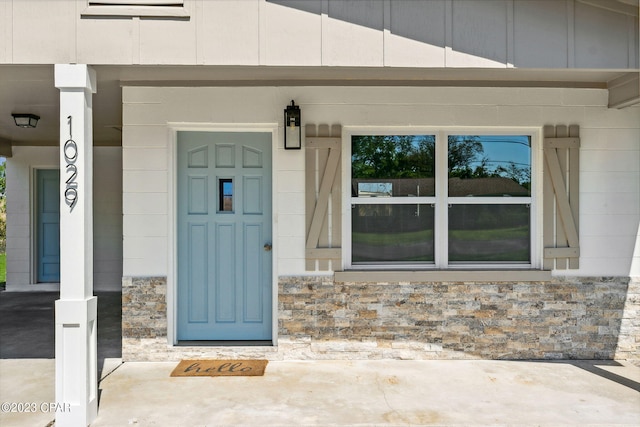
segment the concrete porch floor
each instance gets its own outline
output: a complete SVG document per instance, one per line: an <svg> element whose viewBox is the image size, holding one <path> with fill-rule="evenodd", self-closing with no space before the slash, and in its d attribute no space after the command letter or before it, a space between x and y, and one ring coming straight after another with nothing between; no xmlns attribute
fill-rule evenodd
<svg viewBox="0 0 640 427"><path fill-rule="evenodd" d="M101 376L98 419L91 426L450 426L640 426L640 368L624 361L491 361L487 360L431 361L380 360L374 361L270 361L264 377L171 378L170 374L177 363L121 362L120 358L105 356L106 347L99 344ZM55 415L46 404L54 401L54 360L32 356L6 356L21 354L34 342L46 339L36 331L14 333L1 326L0 331L0 402L36 403L36 411L32 413L0 412L0 426L50 427ZM4 321L13 309L26 308L16 301L29 296L21 293L19 298L3 292L0 296L0 318ZM28 318L38 317L47 309L33 309ZM50 312L51 333L53 320Z"/></svg>
<svg viewBox="0 0 640 427"><path fill-rule="evenodd" d="M120 363L119 359L106 359L100 389L99 412L93 426L431 426L640 426L640 368L624 362L592 361L564 362L473 361L270 361L264 377L169 377L176 363L158 362ZM54 402L54 361L50 359L0 359L0 401L5 402L36 402L36 413L0 413L0 426L49 427L55 416L54 412L41 409L42 403Z"/></svg>

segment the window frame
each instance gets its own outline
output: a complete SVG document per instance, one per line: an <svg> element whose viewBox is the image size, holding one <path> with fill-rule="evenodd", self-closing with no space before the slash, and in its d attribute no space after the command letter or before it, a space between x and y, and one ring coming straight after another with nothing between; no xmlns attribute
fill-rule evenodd
<svg viewBox="0 0 640 427"><path fill-rule="evenodd" d="M167 18L188 18L190 14L187 8L188 0L104 0L85 0L85 6L81 13L83 17L99 16L130 17Z"/></svg>
<svg viewBox="0 0 640 427"><path fill-rule="evenodd" d="M391 270L406 271L469 270L529 270L540 269L542 265L542 178L543 174L541 132L541 128L523 127L430 127L410 126L406 127L388 126L381 127L375 126L343 126L342 172L343 194L342 236L343 270L348 271L387 271ZM355 198L351 196L352 170L351 166L352 144L352 137L361 135L435 135L435 180L436 184L435 196L420 197L375 198ZM531 138L531 195L527 197L448 197L448 139L449 135L525 135ZM352 264L352 206L360 204L382 204L434 204L434 263L370 264ZM530 263L464 263L460 262L450 263L448 259L448 209L450 204L499 204L530 205Z"/></svg>

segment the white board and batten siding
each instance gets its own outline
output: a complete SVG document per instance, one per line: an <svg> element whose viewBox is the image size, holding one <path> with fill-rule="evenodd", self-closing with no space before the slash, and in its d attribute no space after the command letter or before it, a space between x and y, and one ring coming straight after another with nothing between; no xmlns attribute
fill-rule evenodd
<svg viewBox="0 0 640 427"><path fill-rule="evenodd" d="M176 7L166 7L167 1L121 0L65 0L47 1L5 0L0 3L0 27L4 31L0 43L0 63L27 64L75 63L98 64L264 65L337 66L454 67L630 69L638 69L638 17L574 0L503 0L450 1L446 0L371 0L345 1L335 0L171 1ZM171 9L163 19L139 19L166 11ZM103 19L110 14L114 19Z"/></svg>
<svg viewBox="0 0 640 427"><path fill-rule="evenodd" d="M314 87L174 88L125 87L123 91L124 109L123 150L124 276L169 276L174 242L173 217L174 181L171 126L192 127L202 130L227 128L250 129L259 126L277 126L279 130L274 140L274 250L277 276L310 274L305 256L307 245L305 206L305 150L284 150L281 136L283 108L293 99L301 107L303 124L341 125L343 133L350 127L388 129L403 129L418 127L438 129L497 130L538 129L541 137L534 147L542 161L542 130L545 125L575 125L579 127L580 145L579 235L580 260L578 269L556 270L555 274L585 276L640 276L640 247L638 234L640 212L640 108L634 107L621 110L607 109L607 94L605 90L583 89L458 88ZM533 172L542 187L542 169ZM542 241L542 223L536 231Z"/></svg>

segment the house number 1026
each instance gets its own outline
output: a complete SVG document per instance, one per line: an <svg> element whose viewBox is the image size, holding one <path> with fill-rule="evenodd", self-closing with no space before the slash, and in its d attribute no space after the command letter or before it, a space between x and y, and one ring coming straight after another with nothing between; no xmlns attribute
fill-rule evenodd
<svg viewBox="0 0 640 427"><path fill-rule="evenodd" d="M76 142L72 139L72 116L68 116L69 128L69 139L64 143L63 150L63 154L66 165L66 172L68 176L65 182L65 188L64 195L65 203L69 206L70 212L72 212L78 200L78 189L77 174L78 172L76 164L78 156L78 150Z"/></svg>

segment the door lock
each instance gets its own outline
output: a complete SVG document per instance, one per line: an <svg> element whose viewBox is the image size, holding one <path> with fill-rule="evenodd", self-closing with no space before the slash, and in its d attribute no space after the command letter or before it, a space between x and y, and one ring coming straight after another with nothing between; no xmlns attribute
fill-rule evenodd
<svg viewBox="0 0 640 427"><path fill-rule="evenodd" d="M269 243L265 243L264 248L264 250L268 252L272 250L272 245Z"/></svg>

